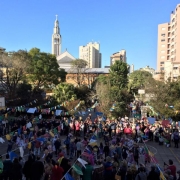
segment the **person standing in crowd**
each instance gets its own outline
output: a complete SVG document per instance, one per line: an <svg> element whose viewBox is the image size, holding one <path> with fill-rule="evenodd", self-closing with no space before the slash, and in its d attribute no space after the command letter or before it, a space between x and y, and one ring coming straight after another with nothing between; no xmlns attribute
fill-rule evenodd
<svg viewBox="0 0 180 180"><path fill-rule="evenodd" d="M34 156L30 155L29 154L28 159L25 163L23 169L23 173L26 178L26 180L31 180L32 172L32 167L33 161L34 163L33 157Z"/></svg>
<svg viewBox="0 0 180 180"><path fill-rule="evenodd" d="M170 170L171 175L173 176L174 180L176 180L176 166L174 165L172 160L170 158L169 160L169 164L164 163L164 169L165 171Z"/></svg>
<svg viewBox="0 0 180 180"><path fill-rule="evenodd" d="M51 180L61 180L63 176L64 171L62 167L61 168L57 162L53 167L52 170L51 176Z"/></svg>
<svg viewBox="0 0 180 180"><path fill-rule="evenodd" d="M65 140L64 143L66 147L66 154L69 155L70 145L70 136L68 135Z"/></svg>
<svg viewBox="0 0 180 180"><path fill-rule="evenodd" d="M2 178L4 165L3 166L2 156L0 154L0 180Z"/></svg>
<svg viewBox="0 0 180 180"><path fill-rule="evenodd" d="M59 153L61 145L61 142L59 138L57 138L54 143L55 151L55 152L56 157Z"/></svg>
<svg viewBox="0 0 180 180"><path fill-rule="evenodd" d="M151 170L148 175L147 178L147 180L160 180L160 177L156 170L156 167L155 166L151 166Z"/></svg>
<svg viewBox="0 0 180 180"><path fill-rule="evenodd" d="M12 165L12 179L15 180L22 180L22 168L21 164L20 164L18 159L16 158L14 158Z"/></svg>
<svg viewBox="0 0 180 180"><path fill-rule="evenodd" d="M173 134L173 136L175 147L176 148L178 148L179 138L179 130L178 132L177 128Z"/></svg>
<svg viewBox="0 0 180 180"><path fill-rule="evenodd" d="M38 155L36 160L32 165L32 180L40 180L42 178L44 171L44 165L42 161L40 161L40 157Z"/></svg>
<svg viewBox="0 0 180 180"><path fill-rule="evenodd" d="M76 143L77 157L77 158L81 155L82 145L81 140L79 138L77 143Z"/></svg>
<svg viewBox="0 0 180 180"><path fill-rule="evenodd" d="M88 164L84 165L86 166L82 168L83 176L82 175L82 180L92 180L92 177L93 167L88 161Z"/></svg>
<svg viewBox="0 0 180 180"><path fill-rule="evenodd" d="M145 171L144 167L140 167L139 170L139 172L136 176L135 180L147 180L147 173Z"/></svg>
<svg viewBox="0 0 180 180"><path fill-rule="evenodd" d="M4 180L9 180L7 179L11 180L12 178L11 174L12 170L12 161L10 159L9 154L6 154L6 158L3 162L3 167L4 165L3 170L3 176Z"/></svg>
<svg viewBox="0 0 180 180"><path fill-rule="evenodd" d="M113 166L111 160L112 162L111 157L107 156L106 158L106 162L104 164L104 180L109 180L113 178Z"/></svg>

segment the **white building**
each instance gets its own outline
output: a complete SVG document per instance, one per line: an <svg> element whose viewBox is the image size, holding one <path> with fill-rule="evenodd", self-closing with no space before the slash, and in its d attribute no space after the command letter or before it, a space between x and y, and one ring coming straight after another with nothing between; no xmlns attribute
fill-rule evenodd
<svg viewBox="0 0 180 180"><path fill-rule="evenodd" d="M126 50L122 50L120 51L115 53L110 56L110 63L112 66L115 62L116 61L122 61L126 63L127 63Z"/></svg>
<svg viewBox="0 0 180 180"><path fill-rule="evenodd" d="M79 49L79 59L83 59L83 60L87 61L88 65L86 66L89 68L101 68L101 53L99 52L100 50L100 44L95 42L91 42L89 43L85 46L80 46Z"/></svg>
<svg viewBox="0 0 180 180"><path fill-rule="evenodd" d="M72 61L76 60L75 59L75 57L74 57L66 50L65 52L58 56L57 57L57 61L61 69L65 69L72 68Z"/></svg>
<svg viewBox="0 0 180 180"><path fill-rule="evenodd" d="M61 53L61 39L62 41L60 33L59 22L57 18L57 14L56 17L56 18L53 31L52 38L52 55L53 53L56 57L60 55Z"/></svg>

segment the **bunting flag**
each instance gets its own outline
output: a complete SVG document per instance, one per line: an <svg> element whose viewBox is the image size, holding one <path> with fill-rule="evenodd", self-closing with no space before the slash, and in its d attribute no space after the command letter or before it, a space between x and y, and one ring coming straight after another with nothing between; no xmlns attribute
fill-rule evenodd
<svg viewBox="0 0 180 180"><path fill-rule="evenodd" d="M5 142L3 138L1 136L0 139L0 143L4 144L3 143Z"/></svg>
<svg viewBox="0 0 180 180"><path fill-rule="evenodd" d="M84 165L88 164L86 161L80 158L76 159L79 161L84 168L86 168L86 166Z"/></svg>
<svg viewBox="0 0 180 180"><path fill-rule="evenodd" d="M66 173L64 177L65 177L65 180L74 180L74 178L68 173Z"/></svg>
<svg viewBox="0 0 180 180"><path fill-rule="evenodd" d="M111 112L114 111L116 104L114 103L110 109Z"/></svg>
<svg viewBox="0 0 180 180"><path fill-rule="evenodd" d="M91 107L92 109L96 107L97 106L98 106L97 100L94 105Z"/></svg>
<svg viewBox="0 0 180 180"><path fill-rule="evenodd" d="M76 106L74 109L74 110L78 110L77 109L81 104L81 100Z"/></svg>
<svg viewBox="0 0 180 180"><path fill-rule="evenodd" d="M57 128L54 128L53 131L54 135L58 134L58 132Z"/></svg>
<svg viewBox="0 0 180 180"><path fill-rule="evenodd" d="M72 167L77 174L82 175L83 175L82 169L77 165L75 163Z"/></svg>

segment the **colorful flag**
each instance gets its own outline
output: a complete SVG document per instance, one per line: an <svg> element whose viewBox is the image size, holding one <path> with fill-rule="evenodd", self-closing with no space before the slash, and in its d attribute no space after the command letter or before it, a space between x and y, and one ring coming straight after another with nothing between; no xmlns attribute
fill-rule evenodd
<svg viewBox="0 0 180 180"><path fill-rule="evenodd" d="M80 158L76 159L81 163L84 168L86 168L86 166L84 165L88 164L86 161Z"/></svg>
<svg viewBox="0 0 180 180"><path fill-rule="evenodd" d="M74 180L74 178L68 173L66 173L65 176L65 180Z"/></svg>
<svg viewBox="0 0 180 180"><path fill-rule="evenodd" d="M74 164L72 167L77 174L82 175L83 175L82 169L77 165Z"/></svg>

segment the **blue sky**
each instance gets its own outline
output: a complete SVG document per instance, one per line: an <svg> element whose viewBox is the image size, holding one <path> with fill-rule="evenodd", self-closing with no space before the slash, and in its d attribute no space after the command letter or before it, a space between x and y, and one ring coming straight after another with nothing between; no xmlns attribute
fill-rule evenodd
<svg viewBox="0 0 180 180"><path fill-rule="evenodd" d="M158 24L169 22L171 13L179 2L179 0L99 0L0 0L0 47L4 47L8 51L16 51L20 49L29 50L34 47L38 47L42 51L51 53L51 40L55 18L57 13L60 25L60 30L62 37L62 51L68 50L74 57L78 58L79 54L79 45L85 45L92 40L95 42L100 42L102 57L102 67L110 64L110 55L122 49L127 50L127 60L128 64L134 64L136 70L137 69L148 65L156 69L157 39L157 32Z"/></svg>

